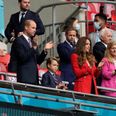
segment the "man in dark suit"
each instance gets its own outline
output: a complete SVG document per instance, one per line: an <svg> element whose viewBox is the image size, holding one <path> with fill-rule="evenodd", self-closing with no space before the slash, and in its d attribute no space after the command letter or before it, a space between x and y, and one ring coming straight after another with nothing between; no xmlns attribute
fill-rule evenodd
<svg viewBox="0 0 116 116"><path fill-rule="evenodd" d="M50 57L52 58L48 58L46 64L48 70L42 77L42 81L41 82L42 86L50 87L54 88L63 89L67 89L67 88L64 83L62 83L61 77L57 74L56 73L56 72L58 69L59 64L57 59L54 57Z"/></svg>
<svg viewBox="0 0 116 116"><path fill-rule="evenodd" d="M69 82L68 89L74 90L73 89L72 81L73 83L75 79L75 76L72 69L71 62L71 58L70 58L73 51L74 51L75 47L75 39L77 34L75 29L71 28L68 28L65 33L66 33L66 41L64 43L60 43L57 47L57 49L60 59L60 64L61 76L63 80L63 81L67 81Z"/></svg>
<svg viewBox="0 0 116 116"><path fill-rule="evenodd" d="M107 44L106 44L102 42L98 42L94 45L93 49L93 53L96 59L97 63L97 65L98 65L104 56L106 48L107 48Z"/></svg>
<svg viewBox="0 0 116 116"><path fill-rule="evenodd" d="M112 33L110 29L106 28L105 28L101 30L100 35L101 42L97 42L94 46L93 49L93 53L96 59L97 63L98 65L104 56L105 52L105 51L107 47L107 45L112 39Z"/></svg>
<svg viewBox="0 0 116 116"><path fill-rule="evenodd" d="M26 20L24 24L24 28L23 35L20 35L22 36L16 38L13 43L11 50L11 54L9 70L13 70L11 69L15 67L15 69L17 73L17 81L19 82L31 84L38 84L38 73L37 64L41 64L44 60L47 54L46 49L46 48L48 49L52 48L52 45L49 45L45 47L41 54L39 54L37 46L39 46L35 43L34 43L32 38L36 32L36 23L32 20Z"/></svg>
<svg viewBox="0 0 116 116"><path fill-rule="evenodd" d="M93 54L95 57L97 62L96 64L98 67L98 65L102 60L105 54L106 48L107 48L107 44L112 40L112 33L110 29L106 28L102 29L100 32L100 36L101 42L98 42L94 45L93 50ZM102 79L102 75L100 75L97 79L97 85L100 86L101 86Z"/></svg>
<svg viewBox="0 0 116 116"><path fill-rule="evenodd" d="M29 11L30 4L30 0L18 0L20 7L20 11L14 14L12 14L9 22L5 30L5 36L7 37L8 41L9 42L13 42L16 37L22 35L23 28L24 24L23 26L25 20L30 20L28 19L33 20L36 22L37 28L35 35L40 35L44 34L45 30L42 22L39 16L39 15L34 12L30 10Z"/></svg>

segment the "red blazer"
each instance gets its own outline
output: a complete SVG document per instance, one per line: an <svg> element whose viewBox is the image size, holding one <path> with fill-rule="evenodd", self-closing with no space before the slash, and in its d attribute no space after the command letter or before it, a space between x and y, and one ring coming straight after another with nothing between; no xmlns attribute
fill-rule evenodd
<svg viewBox="0 0 116 116"><path fill-rule="evenodd" d="M74 87L74 91L82 92L87 93L91 93L91 91L94 87L94 90L95 94L99 94L98 93L96 85L95 75L97 75L98 71L96 67L94 65L91 69L86 62L84 63L82 67L79 67L78 59L78 55L75 53L74 52L71 56L71 61L73 70L76 76L75 84Z"/></svg>

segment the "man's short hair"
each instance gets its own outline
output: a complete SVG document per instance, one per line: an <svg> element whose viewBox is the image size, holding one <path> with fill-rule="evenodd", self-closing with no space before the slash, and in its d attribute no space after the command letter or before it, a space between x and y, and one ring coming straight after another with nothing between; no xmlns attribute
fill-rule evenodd
<svg viewBox="0 0 116 116"><path fill-rule="evenodd" d="M35 24L37 23L33 20L30 19L26 20L23 22L23 31L25 28L26 27L30 26L31 22L34 22Z"/></svg>
<svg viewBox="0 0 116 116"><path fill-rule="evenodd" d="M23 1L22 0L18 0L19 3Z"/></svg>
<svg viewBox="0 0 116 116"><path fill-rule="evenodd" d="M71 27L70 27L66 29L65 32L67 35L69 31L75 31L77 34L77 30L75 28Z"/></svg>
<svg viewBox="0 0 116 116"><path fill-rule="evenodd" d="M99 16L98 17L106 22L107 22L107 16L106 15L102 13L99 13L95 15L95 17Z"/></svg>

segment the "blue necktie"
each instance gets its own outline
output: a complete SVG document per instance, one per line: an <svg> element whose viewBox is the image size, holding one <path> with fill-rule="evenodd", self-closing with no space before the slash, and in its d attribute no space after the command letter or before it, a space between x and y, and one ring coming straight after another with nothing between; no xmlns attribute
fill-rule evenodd
<svg viewBox="0 0 116 116"><path fill-rule="evenodd" d="M55 74L53 74L53 78L54 78L56 84L58 84L58 80Z"/></svg>
<svg viewBox="0 0 116 116"><path fill-rule="evenodd" d="M20 23L22 24L23 23L25 16L24 18L25 14L24 11L22 14L21 12L21 16Z"/></svg>

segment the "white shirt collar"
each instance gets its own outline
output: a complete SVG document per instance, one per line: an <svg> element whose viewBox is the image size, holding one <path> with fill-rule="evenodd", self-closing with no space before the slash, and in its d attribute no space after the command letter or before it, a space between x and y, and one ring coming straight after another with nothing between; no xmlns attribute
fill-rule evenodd
<svg viewBox="0 0 116 116"><path fill-rule="evenodd" d="M65 41L72 47L73 47L70 43L70 41L69 43L66 39Z"/></svg>
<svg viewBox="0 0 116 116"><path fill-rule="evenodd" d="M50 74L53 75L55 74L53 72L49 70Z"/></svg>
<svg viewBox="0 0 116 116"><path fill-rule="evenodd" d="M26 13L24 15L25 18L25 16L27 12L28 11L22 12L24 11L20 11L19 16L19 22L20 22L22 15L22 13Z"/></svg>
<svg viewBox="0 0 116 116"><path fill-rule="evenodd" d="M107 44L106 44L102 41L101 41L105 46L107 49Z"/></svg>
<svg viewBox="0 0 116 116"><path fill-rule="evenodd" d="M29 42L29 37L23 33L24 38L28 41L26 42Z"/></svg>

